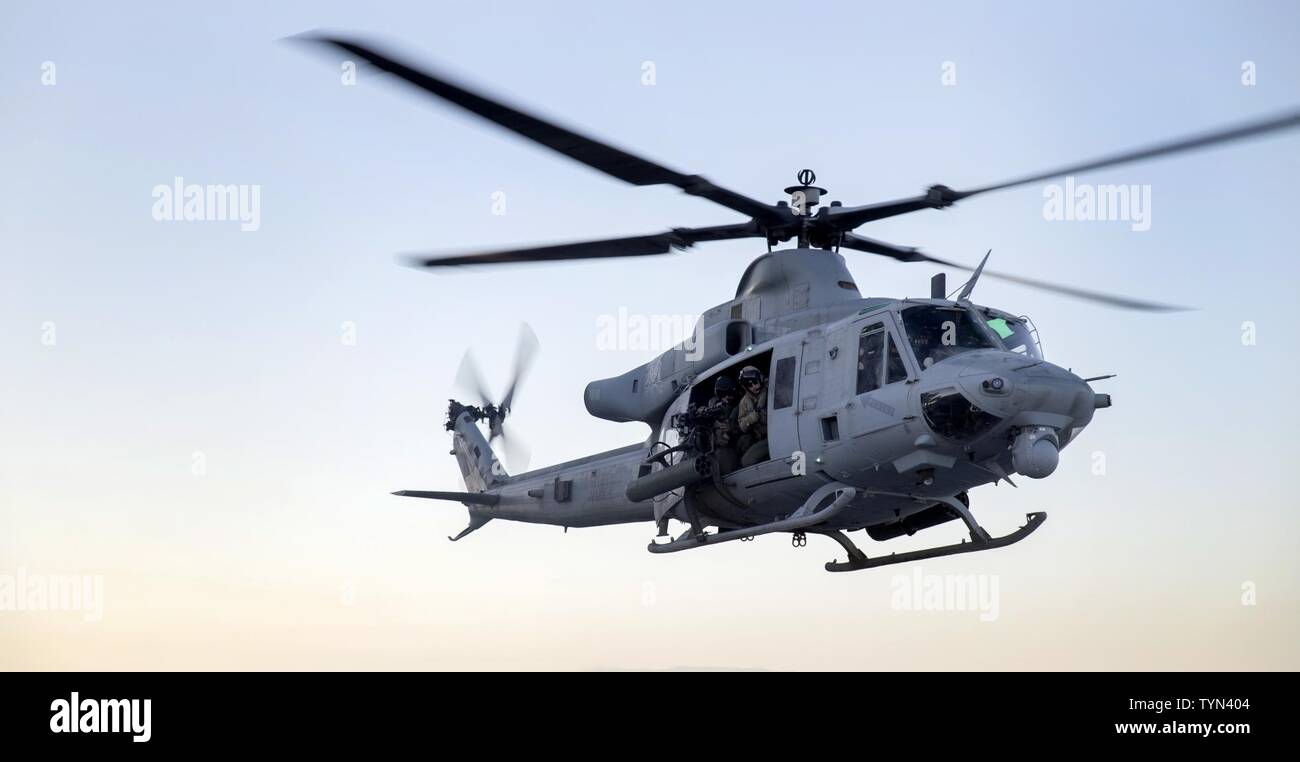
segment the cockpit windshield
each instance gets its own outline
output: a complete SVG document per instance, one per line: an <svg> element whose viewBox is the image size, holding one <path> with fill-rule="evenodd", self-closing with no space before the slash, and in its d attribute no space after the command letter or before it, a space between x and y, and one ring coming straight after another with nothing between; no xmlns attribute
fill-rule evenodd
<svg viewBox="0 0 1300 762"><path fill-rule="evenodd" d="M978 326L970 311L961 307L944 307L928 305L918 305L901 310L901 315L909 345L919 365L924 369L955 355L972 350L997 348L990 335Z"/></svg>
<svg viewBox="0 0 1300 762"><path fill-rule="evenodd" d="M1009 351L1025 354L1037 360L1043 358L1036 331L1028 318L1017 318L985 311L986 324L999 338L1005 348Z"/></svg>

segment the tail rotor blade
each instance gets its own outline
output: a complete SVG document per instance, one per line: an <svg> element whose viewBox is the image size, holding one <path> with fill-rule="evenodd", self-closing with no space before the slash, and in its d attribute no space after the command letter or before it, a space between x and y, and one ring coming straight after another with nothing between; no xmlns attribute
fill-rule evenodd
<svg viewBox="0 0 1300 762"><path fill-rule="evenodd" d="M457 387L470 392L475 395L480 404L487 404L490 400L490 395L474 360L471 352L467 350L462 357L454 382Z"/></svg>
<svg viewBox="0 0 1300 762"><path fill-rule="evenodd" d="M509 410L512 406L514 397L520 384L528 374L539 347L539 343L535 333L527 323L521 323L519 335L510 382L501 403L501 407L505 410Z"/></svg>
<svg viewBox="0 0 1300 762"><path fill-rule="evenodd" d="M516 475L527 470L531 455L531 451L529 447L511 433L514 429L506 429L503 424L500 440L502 453L505 457L510 471Z"/></svg>

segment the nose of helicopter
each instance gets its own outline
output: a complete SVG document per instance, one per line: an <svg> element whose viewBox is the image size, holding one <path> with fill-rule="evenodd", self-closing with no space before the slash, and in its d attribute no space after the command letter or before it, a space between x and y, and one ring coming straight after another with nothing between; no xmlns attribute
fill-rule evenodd
<svg viewBox="0 0 1300 762"><path fill-rule="evenodd" d="M1043 478L1055 470L1061 449L1074 439L1091 420L1096 409L1110 406L1109 395L1098 395L1084 380L1067 369L1017 353L991 352L975 359L959 374L958 384L963 394L982 410L1008 423L1008 430L1012 437L1010 448L1015 471L1031 478Z"/></svg>

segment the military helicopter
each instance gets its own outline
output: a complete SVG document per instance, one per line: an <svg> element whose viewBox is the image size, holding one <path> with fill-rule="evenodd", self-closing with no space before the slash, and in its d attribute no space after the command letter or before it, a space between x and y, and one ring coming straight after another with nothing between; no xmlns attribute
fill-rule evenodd
<svg viewBox="0 0 1300 762"><path fill-rule="evenodd" d="M848 559L825 564L828 571L848 571L997 548L1021 541L1044 523L1047 514L1037 511L1017 530L995 538L981 527L970 511L969 490L1023 476L1040 480L1054 472L1060 454L1112 399L1090 385L1109 376L1083 378L1045 360L1031 319L971 300L982 275L1117 307L1156 312L1179 308L986 270L987 255L974 269L920 251L860 236L852 231L865 223L922 210L942 209L976 195L1243 139L1300 125L1300 111L966 190L935 184L918 196L858 206L825 205L813 171L801 170L786 202L767 203L655 163L487 97L355 40L315 33L299 37L369 63L418 89L581 163L634 185L670 185L746 216L743 222L630 237L459 255L417 258L412 263L425 268L657 255L711 241L759 238L768 246L742 273L734 296L704 312L692 338L622 375L589 383L583 396L587 411L604 420L645 423L652 431L643 442L524 473L508 474L490 446L502 428L538 342L525 330L506 396L492 403L471 363L459 374L480 396L480 405L449 401L446 426L465 485L465 491L403 490L392 494L461 503L469 510L469 525L451 540L459 540L495 519L574 527L653 521L658 531L648 550L666 554L786 532L799 547L811 532L836 541ZM951 299L942 273L932 277L929 299L863 298L846 264L845 250L972 271ZM731 386L748 367L765 380L766 437L738 460L725 442L733 434L728 400L713 397L715 389ZM869 557L846 534L858 530L881 542L956 520L964 522L970 541ZM686 526L676 538L668 533L670 518Z"/></svg>

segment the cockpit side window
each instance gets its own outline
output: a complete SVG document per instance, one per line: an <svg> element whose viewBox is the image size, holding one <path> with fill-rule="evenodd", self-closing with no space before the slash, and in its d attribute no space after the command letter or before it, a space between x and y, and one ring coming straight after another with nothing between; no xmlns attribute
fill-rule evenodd
<svg viewBox="0 0 1300 762"><path fill-rule="evenodd" d="M1009 351L1025 354L1036 359L1042 359L1043 355L1034 330L1027 318L1011 318L987 313L988 317L986 323L991 330L996 333L1005 348Z"/></svg>
<svg viewBox="0 0 1300 762"><path fill-rule="evenodd" d="M908 341L919 366L924 370L936 363L967 351L979 349L996 348L990 336L980 329L967 309L956 307L939 307L928 305L919 305L903 309L901 314Z"/></svg>
<svg viewBox="0 0 1300 762"><path fill-rule="evenodd" d="M906 379L907 373L897 346L891 335L885 328L884 323L874 323L863 328L859 340L857 368L856 393L861 394L876 390L883 385Z"/></svg>
<svg viewBox="0 0 1300 762"><path fill-rule="evenodd" d="M887 340L889 348L886 357L886 384L907 380L907 371L904 365L894 333L888 333Z"/></svg>

